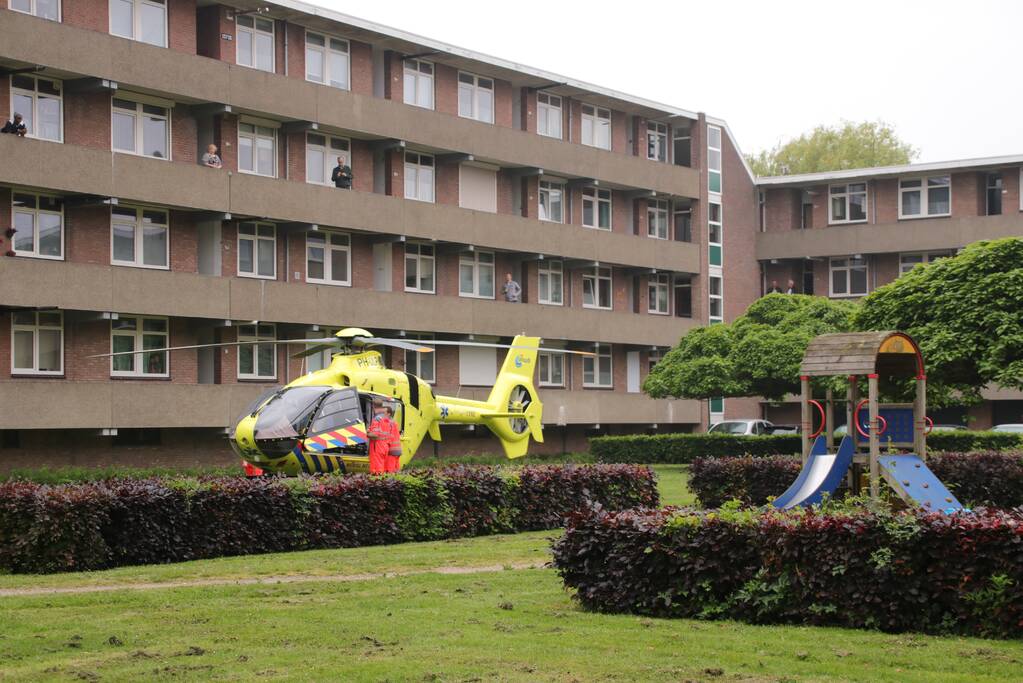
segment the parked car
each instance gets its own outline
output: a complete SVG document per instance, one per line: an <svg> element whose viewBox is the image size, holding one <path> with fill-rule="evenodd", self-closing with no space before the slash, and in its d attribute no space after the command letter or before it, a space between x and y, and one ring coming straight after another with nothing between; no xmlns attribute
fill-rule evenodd
<svg viewBox="0 0 1023 683"><path fill-rule="evenodd" d="M742 419L736 420L723 421L710 426L709 433L740 435L756 435L771 434L774 427L772 423L768 421L760 419Z"/></svg>
<svg viewBox="0 0 1023 683"><path fill-rule="evenodd" d="M995 425L991 431L1002 432L1023 433L1023 424L1015 423L1007 423L1003 424Z"/></svg>
<svg viewBox="0 0 1023 683"><path fill-rule="evenodd" d="M963 425L955 424L935 424L931 431L966 431L967 427Z"/></svg>
<svg viewBox="0 0 1023 683"><path fill-rule="evenodd" d="M797 435L801 433L801 427L798 425L788 425L790 424L781 425L775 424L770 433L774 435Z"/></svg>

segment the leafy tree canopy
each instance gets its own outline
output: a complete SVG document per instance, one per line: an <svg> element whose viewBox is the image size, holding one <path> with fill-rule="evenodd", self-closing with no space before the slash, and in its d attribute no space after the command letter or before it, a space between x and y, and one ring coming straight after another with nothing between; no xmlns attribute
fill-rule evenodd
<svg viewBox="0 0 1023 683"><path fill-rule="evenodd" d="M1023 389L1023 240L1015 238L973 243L955 257L919 265L893 282L878 289L865 298L854 316L854 325L861 330L898 330L906 332L916 340L922 350L928 378L928 403L934 405L957 405L979 401L981 388L991 383L1006 388Z"/></svg>
<svg viewBox="0 0 1023 683"><path fill-rule="evenodd" d="M644 390L653 397L693 398L762 396L768 399L780 400L785 394L799 391L799 366L807 346L812 339L822 333L850 331L855 304L816 296L770 294L753 303L743 315L730 324L718 324L692 330L653 368L644 383Z"/></svg>
<svg viewBox="0 0 1023 683"><path fill-rule="evenodd" d="M847 121L837 126L818 126L811 132L746 158L757 176L785 175L903 164L910 163L918 154L917 150L900 139L892 126L882 121L855 123Z"/></svg>

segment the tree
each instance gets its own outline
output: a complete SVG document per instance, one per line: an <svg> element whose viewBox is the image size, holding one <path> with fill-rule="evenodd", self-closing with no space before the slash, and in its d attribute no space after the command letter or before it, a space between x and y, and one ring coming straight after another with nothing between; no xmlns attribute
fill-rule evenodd
<svg viewBox="0 0 1023 683"><path fill-rule="evenodd" d="M974 243L956 256L917 266L893 282L878 289L865 298L853 321L858 330L898 330L908 333L919 345L923 354L928 381L928 403L936 406L969 404L981 400L980 390L989 384L1014 389L1023 389L1023 238L1007 238Z"/></svg>
<svg viewBox="0 0 1023 683"><path fill-rule="evenodd" d="M870 167L907 164L919 155L917 150L900 139L892 126L882 121L856 123L844 121L840 126L818 126L810 133L746 158L757 176L785 175Z"/></svg>
<svg viewBox="0 0 1023 683"><path fill-rule="evenodd" d="M799 366L809 341L820 334L850 330L856 303L803 295L770 294L753 303L744 314L730 324L718 324L692 330L653 368L644 383L644 391L654 397L700 398L762 396L768 399L780 400L785 394L799 392Z"/></svg>

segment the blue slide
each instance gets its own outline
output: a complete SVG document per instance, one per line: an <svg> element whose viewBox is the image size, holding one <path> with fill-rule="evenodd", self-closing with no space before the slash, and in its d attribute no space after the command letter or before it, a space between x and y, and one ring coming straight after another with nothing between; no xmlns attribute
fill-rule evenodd
<svg viewBox="0 0 1023 683"><path fill-rule="evenodd" d="M836 454L827 453L824 435L820 435L815 440L808 458L795 482L780 496L771 503L777 508L783 509L820 504L825 493L832 494L840 485L853 460L854 446L852 439L848 436L843 437Z"/></svg>
<svg viewBox="0 0 1023 683"><path fill-rule="evenodd" d="M918 503L924 511L950 513L963 510L963 506L917 455L913 454L885 455L879 457L879 464L882 475L892 487L905 501Z"/></svg>

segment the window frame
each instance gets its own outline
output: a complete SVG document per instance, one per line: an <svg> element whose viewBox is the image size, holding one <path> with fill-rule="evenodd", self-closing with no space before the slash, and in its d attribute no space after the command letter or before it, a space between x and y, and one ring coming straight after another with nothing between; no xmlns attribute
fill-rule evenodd
<svg viewBox="0 0 1023 683"><path fill-rule="evenodd" d="M26 258L31 258L61 261L65 260L66 238L64 201L62 197L46 193L21 191L11 188L11 209L12 227L17 227L17 214L31 214L33 218L33 234L34 238L33 251L24 251L17 248L18 239L16 232L14 237L10 239L10 245L16 256ZM40 254L39 249L40 239L39 214L46 215L60 215L60 254L56 256ZM41 196L60 200L60 213L53 211L39 208ZM35 200L35 207L30 210L15 204L17 196L32 196Z"/></svg>
<svg viewBox="0 0 1023 683"><path fill-rule="evenodd" d="M909 220L925 218L948 217L952 215L952 202L953 198L952 187L952 174L907 177L898 179L898 220ZM947 184L935 185L933 189L948 188L948 211L944 213L929 213L929 196L932 189L929 183L931 179L947 178ZM921 212L917 214L904 214L903 195L913 192L920 192L920 206ZM920 181L920 187L903 187L903 182Z"/></svg>
<svg viewBox="0 0 1023 683"><path fill-rule="evenodd" d="M869 184L865 181L861 183L854 183L828 184L828 223L841 225L867 223L869 215ZM863 199L863 218L857 219L851 219L852 197L862 195ZM836 219L834 215L834 199L841 199L844 204L846 219ZM863 186L862 191L851 191L851 186ZM836 188L842 188L842 192L836 192Z"/></svg>
<svg viewBox="0 0 1023 683"><path fill-rule="evenodd" d="M582 207L581 224L585 227L609 232L613 231L613 191L609 189L604 189L592 186L582 188ZM607 227L600 225L600 208L603 204L607 204L607 210L608 222ZM594 224L590 224L586 223L586 204L592 204L592 215L595 220ZM604 196L606 192L606 199Z"/></svg>
<svg viewBox="0 0 1023 683"><path fill-rule="evenodd" d="M64 316L63 311L28 311L12 311L10 337L11 376L64 376L65 337L64 330ZM59 370L40 370L40 347L41 331L52 331L59 330L60 340L59 351L60 365ZM15 365L17 359L16 344L17 332L32 332L32 368L20 368ZM40 324L39 315L59 315L59 326ZM33 314L34 320L33 324L20 323L16 321L19 314Z"/></svg>
<svg viewBox="0 0 1023 683"><path fill-rule="evenodd" d="M276 381L278 372L277 345L271 345L272 373L268 375L260 374L258 351L260 343L246 345L239 345L236 355L236 379L242 381ZM258 323L252 324L238 325L237 342L251 341L262 342L276 340L276 323ZM244 348L252 348L253 358L253 373L243 373L241 367L241 355ZM253 334L245 334L246 328L253 328ZM269 334L265 334L259 328L269 328Z"/></svg>
<svg viewBox="0 0 1023 683"><path fill-rule="evenodd" d="M666 273L655 273L647 277L647 314L656 315L670 316L672 309L671 302L672 282L670 274ZM664 311L651 307L652 295L654 301L659 301L660 297L659 295L663 290Z"/></svg>
<svg viewBox="0 0 1023 683"><path fill-rule="evenodd" d="M537 117L536 126L537 134L542 136L560 140L563 139L563 98L558 95L554 95L544 92L537 92ZM557 124L557 130L556 134L549 130L552 114ZM543 121L547 130L546 132L541 129L541 121ZM553 104L552 100L557 100L557 104Z"/></svg>
<svg viewBox="0 0 1023 683"><path fill-rule="evenodd" d="M276 224L262 221L240 221L236 227L236 276L241 277L268 280L277 280L277 240L278 236ZM272 275L263 275L259 273L259 250L260 242L272 242L272 261L275 270ZM241 271L241 244L242 240L253 241L252 254L253 272ZM261 227L269 227L273 229L273 238L258 234ZM241 230L243 225L251 225L255 228L253 234L243 234Z"/></svg>
<svg viewBox="0 0 1023 683"><path fill-rule="evenodd" d="M475 249L460 251L458 258L458 285L459 297L495 300L497 288L496 277L497 268L495 251ZM462 288L462 267L470 264L473 268L473 292L465 292ZM491 279L493 290L489 295L481 293L482 271L488 267L492 270L492 275ZM485 255L489 256L491 260L487 263L482 262L480 257Z"/></svg>
<svg viewBox="0 0 1023 683"><path fill-rule="evenodd" d="M670 218L671 214L670 206L668 200L660 199L649 199L646 201L647 207L647 237L650 238L664 240L669 240L671 236ZM652 217L662 218L659 222L663 227L663 236L655 232Z"/></svg>
<svg viewBox="0 0 1023 683"><path fill-rule="evenodd" d="M304 374L320 371L329 367L334 351L327 349L303 358L304 364ZM335 336L340 329L336 327L321 327L317 330L310 330L306 332L306 339L317 339ZM319 366L314 369L310 367L311 362L314 358ZM306 344L306 350L311 349L319 344Z"/></svg>
<svg viewBox="0 0 1023 683"><path fill-rule="evenodd" d="M944 250L931 250L927 251L899 252L899 277L911 271L916 265L933 263L934 261L949 257L954 255L954 251ZM921 260L910 264L908 269L904 261L904 257L920 256Z"/></svg>
<svg viewBox="0 0 1023 683"><path fill-rule="evenodd" d="M55 21L61 24L62 20L62 2L59 0L56 1L57 16L54 18L43 16L38 13L38 0L26 0L30 3L30 8L28 11L15 7L8 1L7 8L14 11L46 20Z"/></svg>
<svg viewBox="0 0 1023 683"><path fill-rule="evenodd" d="M599 310L613 310L614 301L613 276L613 268L609 266L596 266L592 268L584 270L582 274L582 294L583 300L582 307L585 308ZM600 304L600 283L605 280L608 282L607 292L609 300L606 306ZM590 285L593 296L594 303L590 304L586 304L586 287L587 281L590 281ZM606 271L606 276L602 271Z"/></svg>
<svg viewBox="0 0 1023 683"><path fill-rule="evenodd" d="M315 230L306 234L305 261L305 276L307 282L322 285L352 287L352 243L350 234L342 231L332 230ZM317 247L309 243L310 239L318 239L324 242L319 248L323 248L323 270L324 278L313 278L309 276L309 250ZM341 251L345 252L347 279L339 280L328 277L333 275L333 261L331 257L333 251ZM332 243L332 237L343 237L346 241L345 245L336 245Z"/></svg>
<svg viewBox="0 0 1023 683"><path fill-rule="evenodd" d="M436 385L436 353L424 353L407 349L404 352L404 363L405 371L417 377L431 386ZM428 342L434 340L434 335L417 335L405 337L409 342ZM429 361L430 371L429 377L425 376L422 371L424 358ZM409 361L410 357L415 357L415 370L409 370Z"/></svg>
<svg viewBox="0 0 1023 683"><path fill-rule="evenodd" d="M459 117L485 123L494 124L496 117L496 79L494 78L460 70L456 76L457 92L457 111ZM490 115L489 119L480 118L479 96L481 92L489 92L491 99ZM468 115L462 113L462 102L463 86L470 91L472 114ZM481 80L491 81L490 89L479 84ZM462 77L472 78L472 84L463 82Z"/></svg>
<svg viewBox="0 0 1023 683"><path fill-rule="evenodd" d="M305 31L304 43L305 67L305 81L345 91L351 91L351 43L348 39L307 29ZM345 55L346 64L344 86L334 85L331 81L331 62L330 58L332 53ZM310 78L308 54L310 50L319 51L323 60L323 80L319 81ZM322 39L324 44L320 46L310 44L309 38L310 34ZM337 50L331 46L331 41L339 41L345 44L344 52Z"/></svg>
<svg viewBox="0 0 1023 683"><path fill-rule="evenodd" d="M173 106L168 106L168 103L150 101L146 98L132 95L124 96L118 93L111 98L110 111L110 120L111 124L110 139L110 147L112 152L137 156L164 161L171 161L173 152L172 114ZM115 105L117 101L134 103L135 107L131 115L134 121L134 129L133 136L134 150L123 149L115 147L114 116L119 110L122 116L127 116L128 109ZM165 143L167 152L166 156L156 156L145 152L144 121L146 117L161 119L165 122ZM144 107L157 107L163 109L167 112L163 116L146 112Z"/></svg>
<svg viewBox="0 0 1023 683"><path fill-rule="evenodd" d="M829 257L828 265L829 298L857 298L865 296L870 293L870 268L869 259L865 257L860 257L864 273L865 291L861 293L852 293L852 270L861 270L860 266L847 263L857 258L853 256L840 256L838 257ZM836 293L834 289L834 277L836 272L845 272L846 293ZM835 266L835 261L846 261L844 265Z"/></svg>
<svg viewBox="0 0 1023 683"><path fill-rule="evenodd" d="M436 66L434 62L416 58L403 60L403 102L408 105L431 110L435 110L435 90ZM429 106L419 103L420 86L423 79L429 79ZM416 85L414 102L408 100L407 76L414 76ZM422 69L424 65L429 66L429 74L425 73ZM410 68L410 63L415 63L415 68Z"/></svg>
<svg viewBox="0 0 1023 683"><path fill-rule="evenodd" d="M246 120L239 118L237 126L237 164L239 173L272 178L278 178L278 129L271 126L264 125L260 123ZM271 142L272 173L268 174L262 173L258 170L259 165L258 156L258 142L269 138ZM242 167L241 142L242 138L250 139L253 152L252 159L253 169L246 169ZM249 126L253 129L251 133L246 130L243 134L242 126ZM269 136L261 132L261 129L272 131Z"/></svg>
<svg viewBox="0 0 1023 683"><path fill-rule="evenodd" d="M120 315L115 319L110 320L110 353L116 352L114 345L114 337L133 337L132 351L141 352L131 354L133 370L114 370L114 363L116 356L111 356L110 371L110 377L145 378L170 378L170 355L169 351L163 351L165 372L161 373L151 373L140 369L141 363L139 359L144 359L149 355L144 352L143 338L147 335L161 335L164 339L164 343L156 348L165 348L170 346L170 318L165 316L137 315ZM165 322L165 330L161 332L145 331L145 324L146 320L157 320ZM135 319L135 329L130 331L115 329L115 325L127 319Z"/></svg>
<svg viewBox="0 0 1023 683"><path fill-rule="evenodd" d="M583 380L582 384L584 388L613 389L614 385L613 364L613 356L610 344L595 343L593 351L594 356L584 356L582 360L582 370ZM609 378L609 382L605 384L600 382L600 363L604 358L607 362L607 374ZM587 368L588 363L592 364L592 368L589 373L593 379L587 383L586 377L588 373Z"/></svg>
<svg viewBox="0 0 1023 683"><path fill-rule="evenodd" d="M537 302L542 305L565 306L565 273L564 262L559 259L544 259L538 262L537 279ZM558 282L558 301L551 296L554 290L552 286L555 277ZM545 275L547 279L547 297L544 296L542 282Z"/></svg>
<svg viewBox="0 0 1023 683"><path fill-rule="evenodd" d="M668 145L669 127L666 123L655 121L647 121L646 126L646 140L647 144L646 155L646 159L649 160L664 163L668 163ZM663 151L663 159L656 155L651 156L651 144L652 140L656 140L661 151Z"/></svg>
<svg viewBox="0 0 1023 683"><path fill-rule="evenodd" d="M109 35L168 49L169 43L169 0L158 2L151 0L121 0L132 4L132 36L127 36L114 32L114 13L112 8L114 0L108 0L107 4L108 14L108 31ZM152 7L161 7L163 11L163 40L162 44L151 43L140 38L141 32L142 12L138 10L143 4Z"/></svg>
<svg viewBox="0 0 1023 683"><path fill-rule="evenodd" d="M166 209L150 207L142 205L128 204L110 206L110 262L112 266L143 268L157 270L170 270L170 246L171 236L170 211ZM147 212L158 212L164 214L166 221L163 225L165 237L164 265L148 265L144 263L144 254L145 246L144 241L146 224L144 214ZM127 211L132 209L135 213L135 219L132 224L134 231L133 235L134 245L134 261L119 260L115 258L114 226L119 223L115 217L116 211ZM119 225L128 225L126 221L122 218Z"/></svg>
<svg viewBox="0 0 1023 683"><path fill-rule="evenodd" d="M537 383L539 387L544 387L563 388L566 386L565 375L565 354L551 351L539 351L537 359ZM560 381L554 381L554 367L556 364L560 366ZM545 373L544 362L546 359L547 366Z"/></svg>
<svg viewBox="0 0 1023 683"><path fill-rule="evenodd" d="M434 155L415 151L405 150L403 158L403 194L405 199L430 203L436 203L436 185L437 181L436 166L436 159ZM422 185L420 177L425 169L429 169L431 178L430 185L430 198L419 197L419 191ZM416 193L413 197L409 195L408 173L410 169L415 171L416 177ZM430 159L430 164L424 164L423 159ZM416 157L416 161L409 161L410 156Z"/></svg>
<svg viewBox="0 0 1023 683"><path fill-rule="evenodd" d="M425 294L436 294L437 282L437 254L435 245L419 242L406 242L404 251L405 257L403 263L405 292ZM431 281L433 285L432 289L424 289L419 286L422 281L423 262L429 262L432 274ZM408 265L410 257L416 264L416 287L408 287ZM424 247L431 249L432 253L428 255L421 253ZM412 248L416 249L414 253L409 253Z"/></svg>
<svg viewBox="0 0 1023 683"><path fill-rule="evenodd" d="M305 175L307 183L322 186L334 187L329 174L334 168L334 161L338 155L344 154L348 161L348 166L352 168L351 157L351 142L350 138L315 132L307 132L305 138ZM310 150L323 153L323 182L311 180L309 171L310 159ZM310 137L320 137L324 139L324 144L310 142ZM338 148L333 145L335 141L344 143L345 149Z"/></svg>
<svg viewBox="0 0 1023 683"><path fill-rule="evenodd" d="M10 84L10 119L13 120L13 115L16 110L15 100L16 94L32 100L31 126L26 134L28 138L64 144L64 119L63 80L45 77L34 74L11 74L9 78ZM54 100L58 103L59 111L59 134L57 138L42 137L35 132L39 127L39 117L38 112L40 99ZM39 80L50 82L60 94L40 93L39 86ZM34 89L30 91L15 85L16 78L25 78L33 80ZM34 3L37 0L30 0Z"/></svg>
<svg viewBox="0 0 1023 683"><path fill-rule="evenodd" d="M707 144L708 192L715 194L719 194L723 193L723 130L720 126L707 125ZM715 136L712 132L716 132L718 146L713 146L713 139ZM714 187L714 177L716 173L718 184L716 190ZM717 163L715 164L713 160L715 151L717 154Z"/></svg>
<svg viewBox="0 0 1023 683"><path fill-rule="evenodd" d="M712 323L718 323L723 322L724 279L722 274L719 270L718 272L712 272L708 274L708 320ZM713 309L715 302L719 307L719 311L717 315L713 315ZM718 287L714 287L716 281Z"/></svg>
<svg viewBox="0 0 1023 683"><path fill-rule="evenodd" d="M599 149L610 151L613 146L613 121L610 109L585 103L581 103L580 111L581 123L580 140L581 144ZM607 119L607 146L599 144L597 132L599 129L598 122ZM590 122L591 134L587 140L585 133L586 122ZM590 109L592 113L588 113L586 109ZM606 113L606 117L600 115Z"/></svg>
<svg viewBox="0 0 1023 683"><path fill-rule="evenodd" d="M1000 169L993 171L989 171L985 173L985 216L1001 215L1004 211L1004 203L1002 200L1002 194L1004 190L1004 174ZM998 209L997 213L992 213L992 192L997 197Z"/></svg>
<svg viewBox="0 0 1023 683"><path fill-rule="evenodd" d="M235 30L234 41L236 46L235 63L239 66L250 68L268 73L276 73L276 22L273 18L250 15L240 14L235 16ZM269 34L271 40L270 61L270 69L264 69L258 66L258 54L256 36ZM252 58L253 64L248 64L243 62L240 57L241 43L238 36L243 32L251 34ZM259 20L270 22L271 28L269 32L256 26ZM239 22L243 20L251 20L253 26L244 26Z"/></svg>
<svg viewBox="0 0 1023 683"><path fill-rule="evenodd" d="M541 180L538 182L537 205L537 213L539 221L561 224L565 224L567 199L567 184L559 180ZM557 219L551 217L553 204L552 199L555 194L559 196L559 215ZM543 200L545 196L547 199L547 208L546 212L547 216L542 215L544 205Z"/></svg>

